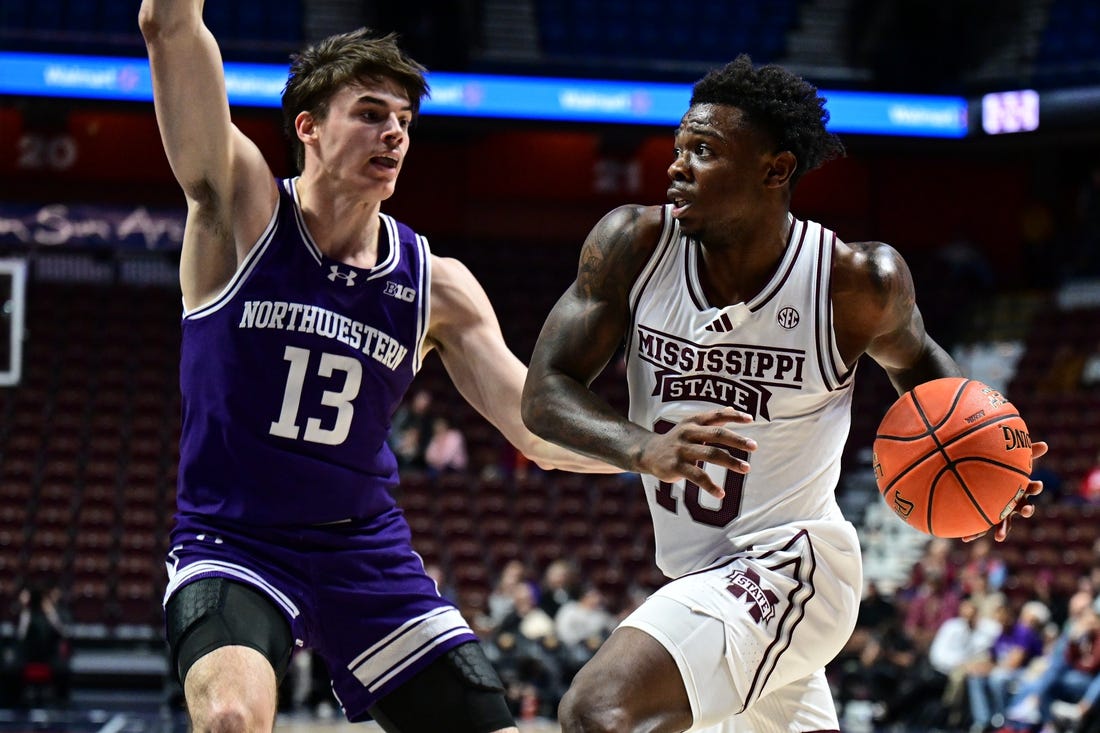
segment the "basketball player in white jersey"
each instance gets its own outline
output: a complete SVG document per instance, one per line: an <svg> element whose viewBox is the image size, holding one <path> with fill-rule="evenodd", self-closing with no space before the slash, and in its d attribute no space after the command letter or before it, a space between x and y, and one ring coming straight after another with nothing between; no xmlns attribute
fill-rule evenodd
<svg viewBox="0 0 1100 733"><path fill-rule="evenodd" d="M929 379L960 375L959 367L925 331L908 268L895 250L881 242L845 243L819 224L794 218L789 211L792 188L801 175L844 151L826 127L828 116L814 86L778 67L756 68L743 56L699 81L676 134L667 206L624 206L606 214L586 239L576 280L552 310L538 341L524 390L523 417L535 434L642 475L655 530L658 566L672 579L627 618L576 677L559 710L563 731L835 731L840 727L823 667L839 652L854 627L862 583L860 550L855 529L843 517L833 496L849 427L853 379L860 356L866 353L886 370L899 394ZM629 420L620 415L587 387L624 342L630 398ZM1007 520L994 530L998 541L1008 532ZM1043 455L1047 445L1036 441L1032 456ZM1030 517L1034 507L1021 504L1017 513ZM1041 482L1030 483L1028 495L1041 491Z"/></svg>

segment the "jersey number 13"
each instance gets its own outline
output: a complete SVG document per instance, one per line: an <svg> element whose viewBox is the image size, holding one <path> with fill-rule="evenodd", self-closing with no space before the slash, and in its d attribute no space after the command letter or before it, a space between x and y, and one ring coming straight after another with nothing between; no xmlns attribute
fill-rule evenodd
<svg viewBox="0 0 1100 733"><path fill-rule="evenodd" d="M343 373L342 387L338 390L324 390L320 401L321 405L336 410L335 421L330 425L324 425L319 417L306 417L304 434L301 430L299 414L304 383L310 368L311 354L309 350L292 346L286 346L283 357L290 365L280 413L277 421L271 423L269 431L272 435L292 439L301 438L306 441L328 445L341 445L348 437L354 412L353 401L359 392L362 379L362 365L358 360L346 356L321 352L319 363L316 367L316 375L333 381L333 387L341 384L339 377Z"/></svg>

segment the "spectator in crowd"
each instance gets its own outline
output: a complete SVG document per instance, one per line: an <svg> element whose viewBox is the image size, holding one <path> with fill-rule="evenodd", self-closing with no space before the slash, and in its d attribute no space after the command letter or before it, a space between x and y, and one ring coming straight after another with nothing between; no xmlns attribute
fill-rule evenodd
<svg viewBox="0 0 1100 733"><path fill-rule="evenodd" d="M842 703L854 700L874 702L880 707L879 715L889 717L890 712L885 702L899 690L919 658L913 647L911 640L902 631L900 619L895 619L882 625L864 637L864 642L858 649L854 649L853 659L847 660L842 658L831 665L842 664L841 676L836 685Z"/></svg>
<svg viewBox="0 0 1100 733"><path fill-rule="evenodd" d="M1092 604L1083 604L1076 596L1071 602L1071 616L1066 628L1047 656L1046 667L1038 677L1023 684L1012 699L1005 714L1006 718L1021 727L1038 730L1052 721L1052 704L1057 700L1083 704L1082 708L1089 709L1100 697L1100 618Z"/></svg>
<svg viewBox="0 0 1100 733"><path fill-rule="evenodd" d="M430 472L436 474L452 471L462 471L466 469L468 461L468 455L465 437L461 430L451 424L448 418L441 416L436 416L432 423L431 434L424 455L424 461Z"/></svg>
<svg viewBox="0 0 1100 733"><path fill-rule="evenodd" d="M959 572L960 591L969 598L977 609L979 616L986 618L996 618L1009 600L1003 592L991 589L989 576L972 566L964 566Z"/></svg>
<svg viewBox="0 0 1100 733"><path fill-rule="evenodd" d="M1050 618L1043 631L1045 639L1050 640L1050 637L1056 637L1068 618L1068 606L1069 596L1061 590L1055 578L1060 574L1049 568L1043 568L1036 573L1031 591L1032 600L1040 601L1050 611Z"/></svg>
<svg viewBox="0 0 1100 733"><path fill-rule="evenodd" d="M897 685L887 689L882 708L876 720L881 726L905 721L930 726L952 724L956 727L961 717L962 692L967 664L987 653L1000 630L1000 625L988 618L982 618L972 600L964 597L958 600L956 614L944 620L937 628L926 655L915 655L899 677ZM941 705L928 705L931 700L939 700Z"/></svg>
<svg viewBox="0 0 1100 733"><path fill-rule="evenodd" d="M878 647L879 639L899 622L899 611L893 600L880 592L878 584L871 578L865 581L865 587L854 630L843 650L827 669L831 684L837 691L842 704L853 699L866 699L870 697L868 686L868 671L864 664L864 655L868 648Z"/></svg>
<svg viewBox="0 0 1100 733"><path fill-rule="evenodd" d="M968 586L978 577L984 578L988 592L1001 590L1006 579L1008 570L1003 558L993 552L993 542L989 536L985 535L968 544L968 555L962 566L960 573L963 592L972 594L975 589Z"/></svg>
<svg viewBox="0 0 1100 733"><path fill-rule="evenodd" d="M495 635L487 650L504 685L506 699L510 710L517 719L531 719L538 716L552 717L565 690L566 676L559 659L557 638L550 634L534 640L512 631L503 631Z"/></svg>
<svg viewBox="0 0 1100 733"><path fill-rule="evenodd" d="M549 563L544 571L538 590L538 605L550 618L554 618L561 606L577 597L577 587L579 580L577 567L567 559L558 558Z"/></svg>
<svg viewBox="0 0 1100 733"><path fill-rule="evenodd" d="M926 655L932 640L938 630L946 620L957 615L960 597L956 586L947 582L945 574L930 569L913 597L909 600L903 627L906 634L912 641L919 655Z"/></svg>
<svg viewBox="0 0 1100 733"><path fill-rule="evenodd" d="M495 628L514 608L514 596L515 588L521 584L526 584L534 590L535 586L528 578L528 570L526 565L522 560L512 559L505 563L487 599L488 614L491 625Z"/></svg>
<svg viewBox="0 0 1100 733"><path fill-rule="evenodd" d="M423 388L415 392L411 399L400 405L391 422L390 443L398 459L400 469L425 469L425 453L431 436L433 399L431 393Z"/></svg>
<svg viewBox="0 0 1100 733"><path fill-rule="evenodd" d="M67 629L55 604L55 597L35 584L21 590L19 596L20 610L16 628L17 655L21 669L21 682L34 681L39 684L49 684L58 700L67 700L69 691L70 655Z"/></svg>
<svg viewBox="0 0 1100 733"><path fill-rule="evenodd" d="M909 577L905 585L900 589L898 594L901 600L906 603L917 594L927 575L934 574L939 576L943 585L947 587L953 586L956 582L957 568L951 557L952 549L952 541L942 538L932 538L926 545L920 558L915 562L910 570Z"/></svg>
<svg viewBox="0 0 1100 733"><path fill-rule="evenodd" d="M535 591L526 583L517 583L513 588L513 608L501 621L497 628L497 635L510 634L530 640L537 640L554 632L554 624L553 617L548 614L540 607L536 601Z"/></svg>
<svg viewBox="0 0 1100 733"><path fill-rule="evenodd" d="M603 641L615 626L615 618L607 609L605 596L596 585L590 583L585 585L577 599L566 601L560 608L554 618L556 635L563 645L581 644L591 640Z"/></svg>
<svg viewBox="0 0 1100 733"><path fill-rule="evenodd" d="M1049 619L1049 609L1038 601L1029 601L1022 606L1016 620L1011 619L1011 608L1003 605L1001 612L1003 629L990 648L988 656L972 662L967 669L966 682L973 728L977 732L1001 727L1004 722L1004 713L1009 700L1032 661L1044 652L1043 628Z"/></svg>

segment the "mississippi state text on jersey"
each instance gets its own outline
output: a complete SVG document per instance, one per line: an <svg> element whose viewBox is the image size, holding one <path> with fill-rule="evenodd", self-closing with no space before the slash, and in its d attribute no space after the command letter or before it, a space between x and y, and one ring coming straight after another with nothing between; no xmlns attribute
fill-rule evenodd
<svg viewBox="0 0 1100 733"><path fill-rule="evenodd" d="M734 429L758 442L758 449L749 456L751 470L746 476L712 465L707 471L726 492L721 502L691 482L668 483L643 475L656 538L658 566L671 578L698 569L731 552L739 536L801 520L844 520L834 497L843 448L849 432L853 371L844 366L833 337L829 288L835 234L816 223L790 218L786 251L771 281L751 300L720 308L708 304L699 278L700 245L682 233L666 205L660 242L630 291L631 327L626 348L631 420L661 433L688 416L720 406L731 406L751 414L755 422Z"/></svg>

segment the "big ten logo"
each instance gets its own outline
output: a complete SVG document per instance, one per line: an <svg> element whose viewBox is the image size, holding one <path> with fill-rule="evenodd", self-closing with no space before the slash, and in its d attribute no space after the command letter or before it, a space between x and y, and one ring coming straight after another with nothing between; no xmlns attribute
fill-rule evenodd
<svg viewBox="0 0 1100 733"><path fill-rule="evenodd" d="M19 170L28 171L62 171L70 169L75 163L78 157L78 147L76 141L71 135L62 133L57 134L30 132L19 137L17 141L17 154L16 165Z"/></svg>
<svg viewBox="0 0 1100 733"><path fill-rule="evenodd" d="M406 302L413 302L416 296L416 290L411 287L401 285L392 281L385 282L385 294Z"/></svg>
<svg viewBox="0 0 1100 733"><path fill-rule="evenodd" d="M593 192L603 194L610 194L637 193L641 191L642 185L642 175L641 162L636 159L629 159L602 157L595 161L593 171Z"/></svg>
<svg viewBox="0 0 1100 733"><path fill-rule="evenodd" d="M1023 429L1002 425L1001 428L1005 444L1005 450L1009 451L1021 448L1031 449L1032 445L1029 434Z"/></svg>

